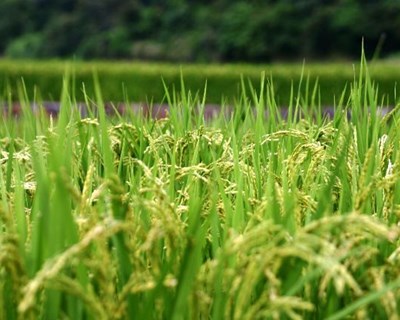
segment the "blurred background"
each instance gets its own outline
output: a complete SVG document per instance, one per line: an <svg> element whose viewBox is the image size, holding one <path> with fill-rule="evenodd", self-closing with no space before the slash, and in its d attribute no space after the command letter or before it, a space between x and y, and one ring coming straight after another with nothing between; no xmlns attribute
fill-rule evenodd
<svg viewBox="0 0 400 320"><path fill-rule="evenodd" d="M0 57L15 58L34 58L119 59L132 59L183 62L256 62L289 61L302 59L315 60L359 60L362 38L367 57L396 57L400 52L400 0L286 0L242 1L220 0L213 1L181 0L158 1L148 0L0 0Z"/></svg>

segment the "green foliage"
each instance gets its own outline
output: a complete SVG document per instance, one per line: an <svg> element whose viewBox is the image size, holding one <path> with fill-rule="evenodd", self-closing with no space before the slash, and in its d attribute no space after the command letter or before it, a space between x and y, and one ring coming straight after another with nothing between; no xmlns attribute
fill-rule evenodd
<svg viewBox="0 0 400 320"><path fill-rule="evenodd" d="M10 43L7 48L5 52L6 56L9 56L15 58L22 58L27 59L31 58L36 58L40 56L40 51L43 45L43 35L36 33L32 34L26 34L20 37Z"/></svg>
<svg viewBox="0 0 400 320"><path fill-rule="evenodd" d="M151 60L188 61L268 61L276 59L312 58L323 59L332 57L347 58L358 58L359 44L364 40L367 55L372 57L376 52L384 56L400 51L400 19L400 2L391 0L377 1L349 0L337 1L304 0L300 1L289 0L271 1L201 1L197 0L183 1L106 0L97 2L89 0L39 0L35 1L5 0L0 5L0 12L4 13L0 22L0 53L12 58L22 56L15 49L15 39L24 39L32 34L39 34L44 38L38 43L40 47L31 54L36 57L123 58L143 58ZM144 43L152 46L143 48Z"/></svg>
<svg viewBox="0 0 400 320"><path fill-rule="evenodd" d="M5 0L0 2L0 11L2 14L2 19L0 19L0 53L4 53L5 50L8 46L11 43L17 38L27 33L32 33L30 22L28 18L29 16L28 10L29 6L26 1L20 0Z"/></svg>
<svg viewBox="0 0 400 320"><path fill-rule="evenodd" d="M299 90L299 99L291 98L288 119L282 119L274 96L274 83L263 75L258 90L242 81L240 97L236 102L236 112L229 118L222 112L215 118L207 122L202 115L205 98L187 91L186 84L180 79L180 90L166 90L170 111L168 119L155 120L130 113L108 118L105 114L100 73L94 77L94 96L84 96L97 104L86 119L78 113L68 73L62 84L60 113L58 119L50 118L39 110L34 112L28 106L32 98L23 85L19 87L19 99L23 109L21 118L2 117L0 124L0 317L6 319L273 319L397 319L400 312L400 226L400 163L398 115L400 104L384 117L380 116L375 86L363 58L357 75L350 86L350 99L338 104L333 120L319 115L320 104L311 104L309 109L300 108L301 101L313 101L315 94L311 89ZM353 114L350 120L345 115L350 109ZM270 117L263 117L266 109Z"/></svg>

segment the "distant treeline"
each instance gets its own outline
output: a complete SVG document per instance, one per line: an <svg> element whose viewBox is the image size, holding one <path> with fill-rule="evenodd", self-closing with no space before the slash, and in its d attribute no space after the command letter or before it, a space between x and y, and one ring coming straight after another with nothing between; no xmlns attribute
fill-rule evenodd
<svg viewBox="0 0 400 320"><path fill-rule="evenodd" d="M242 1L220 0L168 0L0 0L0 56L30 58L64 57L68 58L99 59L107 58L182 61L247 61L252 62L306 58L313 59L343 58L348 59L359 57L362 38L368 56L378 55L385 56L400 52L400 0L258 0Z"/></svg>

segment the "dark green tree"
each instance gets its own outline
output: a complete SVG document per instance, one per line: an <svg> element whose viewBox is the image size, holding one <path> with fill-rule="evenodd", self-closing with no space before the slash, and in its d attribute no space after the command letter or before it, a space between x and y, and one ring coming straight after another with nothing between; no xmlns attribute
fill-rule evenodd
<svg viewBox="0 0 400 320"><path fill-rule="evenodd" d="M0 54L15 57L78 57L87 59L96 58L137 58L186 61L268 61L278 59L296 59L301 58L325 59L334 57L349 58L358 58L363 38L367 55L385 55L400 52L400 1L386 0L252 0L245 1L212 0L101 0L1 0L0 11L3 15L0 21Z"/></svg>

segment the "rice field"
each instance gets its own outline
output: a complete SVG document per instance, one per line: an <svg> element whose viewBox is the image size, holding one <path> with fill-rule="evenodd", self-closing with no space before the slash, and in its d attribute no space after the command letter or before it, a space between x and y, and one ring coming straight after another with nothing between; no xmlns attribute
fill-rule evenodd
<svg viewBox="0 0 400 320"><path fill-rule="evenodd" d="M154 119L129 112L111 117L106 114L100 86L95 84L95 96L86 98L88 105L94 105L85 118L81 116L66 76L61 97L61 109L57 118L50 117L41 109L34 114L30 107L32 99L21 86L18 94L23 113L19 118L2 116L0 129L0 319L317 319L400 319L400 164L398 104L388 113L381 115L377 89L370 77L367 66L362 59L360 69L349 89L350 97L337 100L333 118L324 117L315 99L316 91L306 92L307 98L292 90L287 116L284 120L275 99L273 82L262 75L259 88L248 87L243 81L240 97L235 101L235 111L227 116L223 111L210 120L203 117L205 97L186 91L183 80L179 91L166 91L165 101L170 105L168 118ZM301 101L310 101L306 107Z"/></svg>
<svg viewBox="0 0 400 320"><path fill-rule="evenodd" d="M273 79L274 97L278 105L287 107L291 101L290 92L292 87L296 89L301 88L301 96L305 97L317 86L315 101L324 106L330 106L337 103L346 86L346 100L349 96L349 88L354 79L354 73L359 73L359 63L351 61L337 61L293 63L278 62L269 64L185 64L178 66L174 64L137 61L76 61L54 60L12 60L0 58L0 97L10 97L17 102L19 98L18 85L22 79L31 100L58 101L63 87L63 76L67 69L71 75L70 94L79 102L83 102L86 96L95 97L93 72L96 72L104 101L122 102L165 103L165 83L171 92L174 88L179 89L181 76L185 78L185 88L193 92L198 92L203 96L205 83L207 83L206 103L217 104L233 104L234 98L241 94L241 77L252 83L255 90L259 90L260 74L265 71L266 76ZM369 61L369 71L379 89L378 98L380 103L394 105L397 100L396 89L400 79L398 70L400 61L395 59ZM311 101L304 101L303 105L308 105Z"/></svg>

